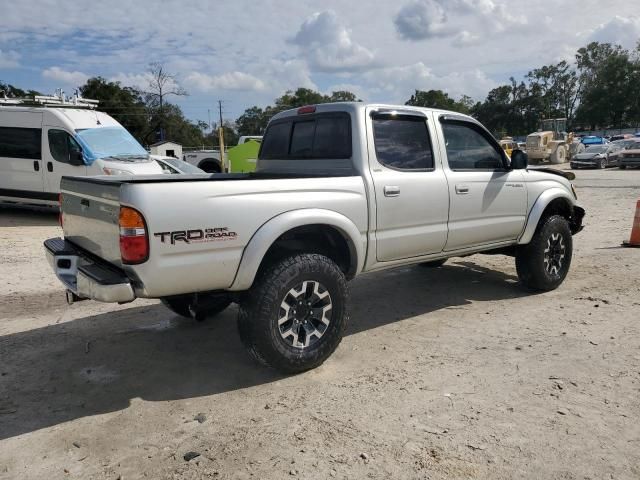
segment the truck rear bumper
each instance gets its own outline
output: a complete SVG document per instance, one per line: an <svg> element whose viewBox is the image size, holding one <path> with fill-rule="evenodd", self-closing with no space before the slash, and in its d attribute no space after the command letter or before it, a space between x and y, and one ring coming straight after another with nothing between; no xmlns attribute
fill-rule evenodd
<svg viewBox="0 0 640 480"><path fill-rule="evenodd" d="M125 303L133 301L136 297L130 281L126 275L108 263L91 258L71 243L60 238L51 238L44 242L47 259L58 278L67 289L80 299L91 299L103 302L114 303Z"/></svg>

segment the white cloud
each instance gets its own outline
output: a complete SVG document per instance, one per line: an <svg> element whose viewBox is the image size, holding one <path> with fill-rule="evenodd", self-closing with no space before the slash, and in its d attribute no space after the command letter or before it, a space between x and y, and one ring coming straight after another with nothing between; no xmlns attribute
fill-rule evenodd
<svg viewBox="0 0 640 480"><path fill-rule="evenodd" d="M85 83L90 76L85 73L78 71L67 71L57 66L53 66L42 71L42 77L58 82L64 86L78 87Z"/></svg>
<svg viewBox="0 0 640 480"><path fill-rule="evenodd" d="M19 65L19 60L20 56L17 52L13 51L4 51L0 48L0 68L6 68L8 69L13 68L17 68Z"/></svg>
<svg viewBox="0 0 640 480"><path fill-rule="evenodd" d="M464 47L476 44L479 40L479 36L473 34L465 30L463 30L453 38L452 45L455 47Z"/></svg>
<svg viewBox="0 0 640 480"><path fill-rule="evenodd" d="M401 8L393 20L398 34L402 39L416 41L441 37L454 37L454 46L463 46L480 37L463 29L463 25L474 24L474 30L484 31L488 34L500 32L504 30L506 26L524 25L528 23L527 18L523 15L515 15L510 12L505 4L490 0L414 0Z"/></svg>
<svg viewBox="0 0 640 480"><path fill-rule="evenodd" d="M408 40L421 40L434 37L451 35L453 32L446 24L448 19L445 10L438 0L417 0L402 7L394 19L394 23L397 31L401 38Z"/></svg>
<svg viewBox="0 0 640 480"><path fill-rule="evenodd" d="M296 45L300 48L304 58L308 60L310 66L313 70L321 72L335 72L364 70L373 64L375 56L373 52L352 40L351 34L342 23L334 11L330 10L322 12L315 13L304 21L292 41Z"/></svg>
<svg viewBox="0 0 640 480"><path fill-rule="evenodd" d="M224 73L219 75L208 75L197 72L193 72L185 77L185 85L200 91L207 92L218 90L223 90L260 91L265 90L266 86L264 81L252 75L237 71Z"/></svg>
<svg viewBox="0 0 640 480"><path fill-rule="evenodd" d="M497 86L495 81L488 78L482 71L477 69L458 72L456 71L441 75L436 74L421 61L410 65L392 67L381 69L365 74L365 79L369 86L370 96L374 95L378 97L383 96L394 102L405 102L415 90L424 90L439 89L444 91L454 98L467 95L477 99L483 98L489 90Z"/></svg>
<svg viewBox="0 0 640 480"><path fill-rule="evenodd" d="M640 17L634 16L623 17L616 15L612 19L605 23L601 24L594 29L588 37L589 41L595 41L615 44L619 44L625 48L634 48L640 39Z"/></svg>

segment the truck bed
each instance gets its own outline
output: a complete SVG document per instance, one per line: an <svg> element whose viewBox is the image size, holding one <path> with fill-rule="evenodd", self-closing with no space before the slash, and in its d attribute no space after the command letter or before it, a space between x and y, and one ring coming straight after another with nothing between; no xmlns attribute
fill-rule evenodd
<svg viewBox="0 0 640 480"><path fill-rule="evenodd" d="M64 236L66 241L126 272L136 285L144 285L135 295L146 297L160 297L164 295L231 288L246 246L263 225L278 215L300 209L324 209L344 215L356 225L365 243L368 224L367 201L363 179L359 176L342 172L333 175L250 172L233 174L136 176L118 177L63 177L61 184L61 203ZM139 265L126 265L121 261L119 215L121 206L129 206L140 212L145 219L149 242L149 260ZM204 237L186 241L190 231Z"/></svg>

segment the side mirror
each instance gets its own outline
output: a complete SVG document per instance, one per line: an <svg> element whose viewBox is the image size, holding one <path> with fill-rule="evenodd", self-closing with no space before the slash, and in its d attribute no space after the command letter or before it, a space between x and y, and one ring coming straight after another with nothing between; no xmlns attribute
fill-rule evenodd
<svg viewBox="0 0 640 480"><path fill-rule="evenodd" d="M70 153L69 157L69 161L70 165L75 166L83 166L84 164L83 154L81 150L71 150Z"/></svg>
<svg viewBox="0 0 640 480"><path fill-rule="evenodd" d="M515 170L522 169L526 169L528 165L528 157L526 153L521 150L517 149L512 152L511 159L511 168Z"/></svg>

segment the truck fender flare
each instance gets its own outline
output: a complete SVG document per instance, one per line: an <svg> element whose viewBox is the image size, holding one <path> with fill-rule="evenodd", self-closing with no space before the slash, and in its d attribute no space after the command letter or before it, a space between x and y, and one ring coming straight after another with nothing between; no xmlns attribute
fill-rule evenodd
<svg viewBox="0 0 640 480"><path fill-rule="evenodd" d="M518 240L518 244L528 244L532 239L542 215L549 204L553 201L559 198L565 199L572 209L574 205L574 201L568 192L560 188L551 188L544 191L536 200L529 213L523 232Z"/></svg>
<svg viewBox="0 0 640 480"><path fill-rule="evenodd" d="M350 269L354 275L361 271L364 265L365 249L363 237L354 223L347 217L334 211L321 209L301 209L286 212L272 218L262 225L252 237L245 248L234 280L229 290L234 291L241 291L246 290L252 285L260 265L268 250L281 235L295 228L308 225L325 225L333 227L341 233L349 246L352 264Z"/></svg>

